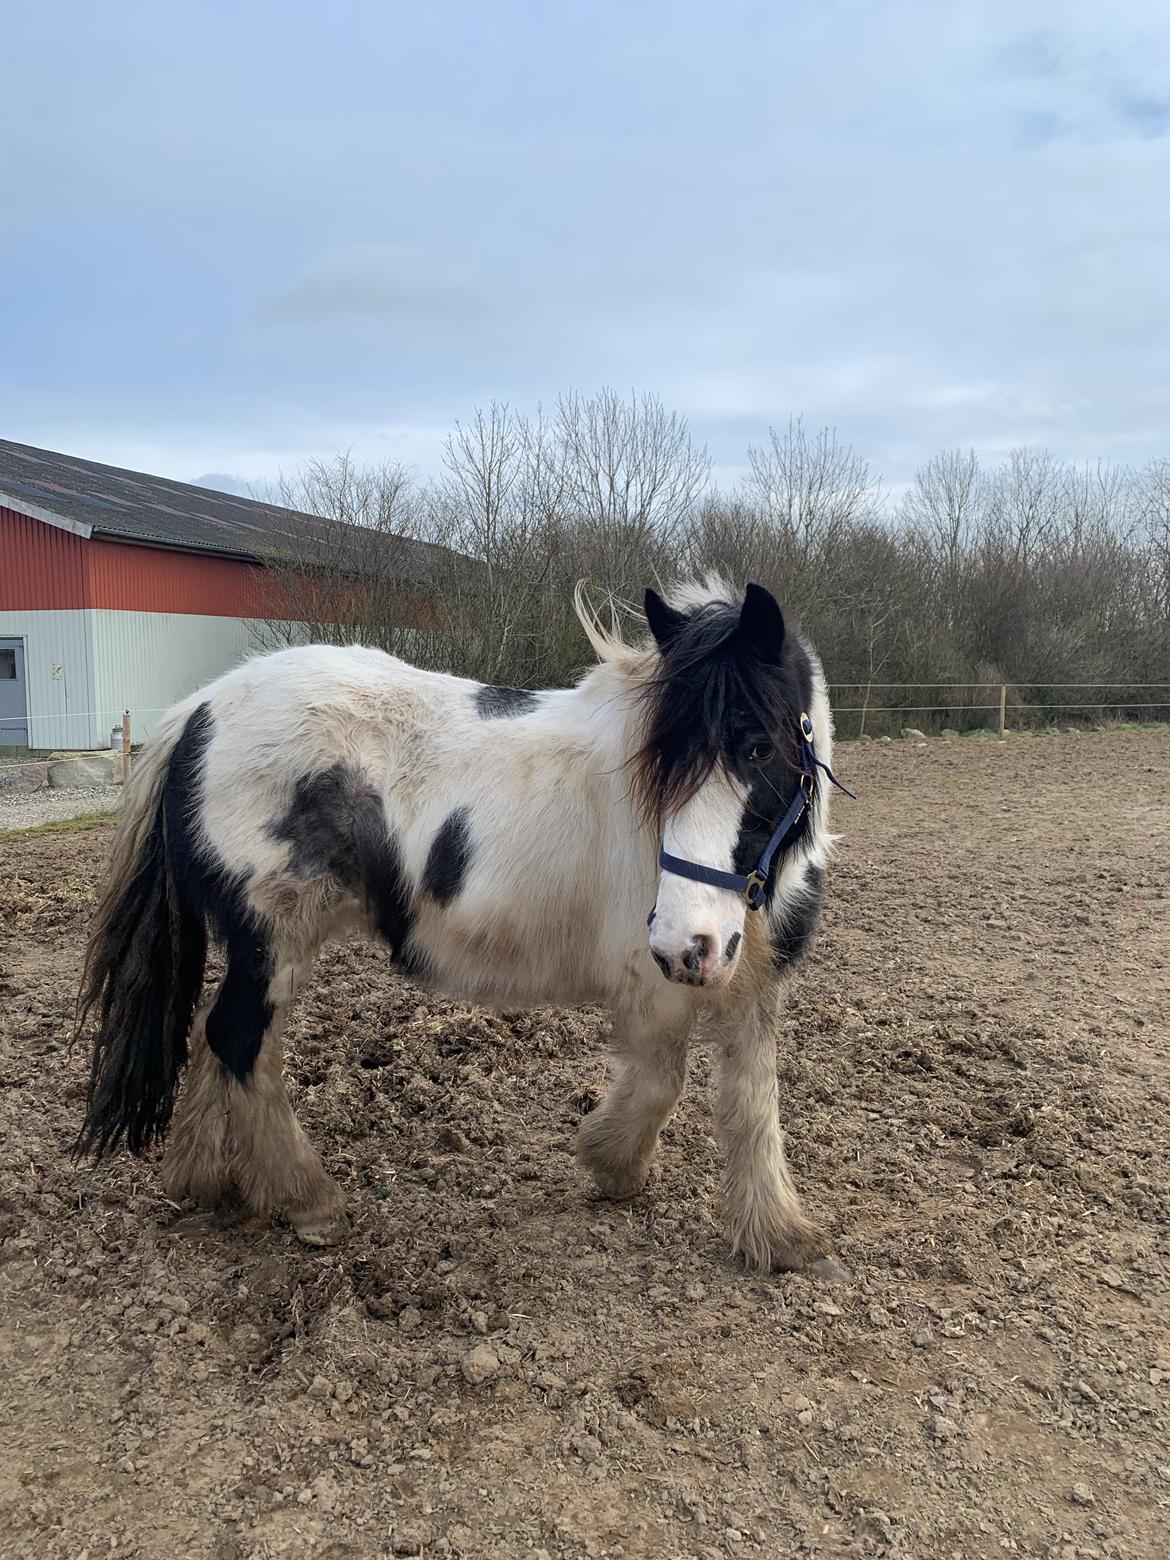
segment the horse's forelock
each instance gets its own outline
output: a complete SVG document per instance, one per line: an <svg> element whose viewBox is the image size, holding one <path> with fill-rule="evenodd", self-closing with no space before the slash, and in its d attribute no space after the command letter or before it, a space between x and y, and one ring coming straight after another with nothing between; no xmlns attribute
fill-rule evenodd
<svg viewBox="0 0 1170 1560"><path fill-rule="evenodd" d="M641 690L641 741L632 761L634 793L642 813L657 822L692 799L721 763L733 760L735 739L746 718L765 731L777 733L789 709L782 670L766 664L739 637L740 604L729 600L707 600L690 611L673 642L655 663Z"/></svg>

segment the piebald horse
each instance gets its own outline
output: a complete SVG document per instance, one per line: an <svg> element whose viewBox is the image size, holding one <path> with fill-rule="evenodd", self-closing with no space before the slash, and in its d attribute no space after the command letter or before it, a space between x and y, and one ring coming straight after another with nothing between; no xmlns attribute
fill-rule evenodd
<svg viewBox="0 0 1170 1560"><path fill-rule="evenodd" d="M718 1057L717 1121L725 1159L723 1210L731 1247L753 1268L836 1272L824 1233L805 1217L786 1164L779 1115L774 1033L781 991L817 929L830 836L826 824L832 718L816 654L760 586L741 594L716 579L645 597L650 638L630 644L577 594L577 611L599 662L571 689L537 692L486 685L418 668L374 649L301 646L247 661L169 711L147 744L130 781L87 954L78 1014L96 1027L88 1111L77 1146L100 1156L123 1142L134 1154L167 1137L161 1172L170 1196L216 1207L228 1200L284 1216L303 1242L328 1245L344 1234L343 1196L294 1116L282 1077L282 1030L318 949L328 936L355 925L382 938L406 977L457 999L498 1006L600 1003L613 1014L614 1075L605 1098L580 1125L577 1152L604 1196L626 1199L644 1189L659 1136L684 1087L689 1039L701 1019ZM223 948L226 973L215 992L203 994L209 939Z"/></svg>

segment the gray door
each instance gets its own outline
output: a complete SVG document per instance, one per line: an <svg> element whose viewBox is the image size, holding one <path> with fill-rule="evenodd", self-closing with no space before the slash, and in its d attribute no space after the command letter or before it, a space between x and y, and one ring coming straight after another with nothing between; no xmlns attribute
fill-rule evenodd
<svg viewBox="0 0 1170 1560"><path fill-rule="evenodd" d="M23 641L18 639L0 639L0 746L27 746L29 742L27 718L27 700Z"/></svg>

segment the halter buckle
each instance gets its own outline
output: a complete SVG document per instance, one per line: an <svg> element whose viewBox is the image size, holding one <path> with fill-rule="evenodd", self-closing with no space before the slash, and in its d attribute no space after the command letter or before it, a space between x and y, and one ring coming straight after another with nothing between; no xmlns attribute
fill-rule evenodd
<svg viewBox="0 0 1170 1560"><path fill-rule="evenodd" d="M763 875L757 869L748 874L743 896L749 909L757 911L763 900L763 894L768 879Z"/></svg>

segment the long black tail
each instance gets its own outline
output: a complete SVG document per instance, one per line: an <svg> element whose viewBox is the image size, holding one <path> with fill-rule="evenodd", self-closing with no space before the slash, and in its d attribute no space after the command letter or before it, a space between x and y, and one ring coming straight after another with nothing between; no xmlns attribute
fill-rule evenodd
<svg viewBox="0 0 1170 1560"><path fill-rule="evenodd" d="M184 889L191 858L186 837L209 720L206 705L192 713L172 716L142 756L130 784L115 839L110 866L89 941L78 1005L78 1033L96 1016L87 1112L74 1151L102 1157L124 1143L136 1155L166 1134L187 1052L187 1039L202 986L207 947L204 919Z"/></svg>

